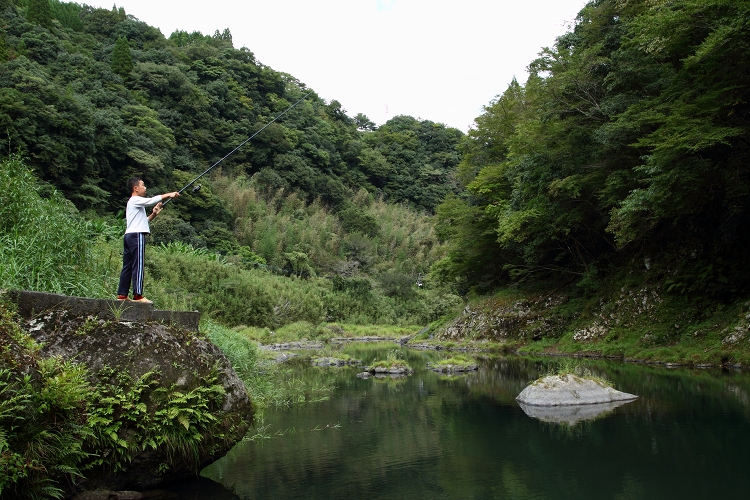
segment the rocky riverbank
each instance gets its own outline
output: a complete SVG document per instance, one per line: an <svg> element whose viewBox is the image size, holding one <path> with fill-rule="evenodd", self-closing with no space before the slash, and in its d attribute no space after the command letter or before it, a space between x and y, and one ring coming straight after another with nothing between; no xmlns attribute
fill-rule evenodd
<svg viewBox="0 0 750 500"><path fill-rule="evenodd" d="M576 298L574 294L555 292L549 294L527 293L518 290L500 292L494 297L473 302L449 323L434 330L430 341L417 337L410 345L422 344L451 349L496 349L523 354L613 358L631 362L660 363L668 366L723 367L739 368L750 365L750 300L737 300L729 304L717 303L703 304L664 292L662 286L654 284L635 287L621 286L613 289L610 295L588 299Z"/></svg>
<svg viewBox="0 0 750 500"><path fill-rule="evenodd" d="M5 438L9 453L23 457L23 450L14 448L20 441L37 438L23 435L35 423L50 426L49 435L74 425L80 432L68 436L70 444L81 451L68 469L81 471L81 476L54 472L56 464L36 464L51 470L49 479L71 495L86 490L137 490L151 488L196 475L202 468L223 455L244 436L253 418L253 409L244 385L234 372L226 356L200 333L158 321L129 321L105 315L73 313L74 308L55 307L11 321L6 311L0 346L7 355L0 358L0 369L8 371L1 388L28 403L28 428L16 426ZM24 376L32 382L31 390L43 397L24 397ZM21 477L33 475L21 467ZM39 418L51 411L49 422ZM77 399L64 404L71 396Z"/></svg>

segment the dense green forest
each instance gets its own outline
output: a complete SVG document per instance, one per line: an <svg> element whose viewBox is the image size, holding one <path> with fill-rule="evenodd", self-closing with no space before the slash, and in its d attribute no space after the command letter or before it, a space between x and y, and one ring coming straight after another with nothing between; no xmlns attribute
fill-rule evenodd
<svg viewBox="0 0 750 500"><path fill-rule="evenodd" d="M291 75L280 73L258 62L248 48L234 49L228 30L209 36L178 31L165 38L157 29L126 14L123 8L99 9L77 4L34 0L3 1L0 35L0 123L6 152L22 154L41 180L56 188L80 210L92 210L101 215L121 210L127 197L123 183L134 174L143 175L152 193L175 189L219 159L310 90ZM351 119L337 101L325 102L313 92L307 99L221 165L226 177L250 176L264 192L294 192L307 203L319 200L334 211L347 229L374 234L377 225L349 202L361 188L392 203L405 203L421 211L432 212L448 192L458 191L451 175L460 158L455 148L463 133L439 124L401 116L378 128L363 114ZM212 243L217 233L231 240L234 217L215 196L177 211L178 218L192 223L172 230L185 241Z"/></svg>
<svg viewBox="0 0 750 500"><path fill-rule="evenodd" d="M457 174L466 190L458 195L451 194L438 209L439 234L450 243L450 255L435 267L436 274L466 289L488 290L518 280L534 281L551 278L578 284L583 291L594 291L625 266L648 280L663 282L670 292L705 299L724 299L746 293L750 274L747 246L750 241L750 79L750 2L713 0L591 1L579 14L573 27L529 65L530 76L524 86L514 81L487 106L462 146L463 156Z"/></svg>

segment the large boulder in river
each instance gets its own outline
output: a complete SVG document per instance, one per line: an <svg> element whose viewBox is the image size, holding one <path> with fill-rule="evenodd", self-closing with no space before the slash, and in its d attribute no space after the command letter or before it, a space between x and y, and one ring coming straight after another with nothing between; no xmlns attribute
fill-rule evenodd
<svg viewBox="0 0 750 500"><path fill-rule="evenodd" d="M86 479L77 489L146 489L196 475L204 467L222 456L244 436L253 418L253 410L244 385L234 371L225 355L203 335L179 327L152 321L132 322L76 314L64 309L54 309L25 320L23 326L35 340L43 344L39 354L44 357L55 356L83 364L88 369L90 385L102 396L89 410L89 418L100 419L91 468L82 471Z"/></svg>
<svg viewBox="0 0 750 500"><path fill-rule="evenodd" d="M561 406L609 403L617 401L629 401L637 398L637 396L616 390L602 381L596 379L577 376L573 374L563 374L544 377L530 384L515 399L520 403L532 406Z"/></svg>

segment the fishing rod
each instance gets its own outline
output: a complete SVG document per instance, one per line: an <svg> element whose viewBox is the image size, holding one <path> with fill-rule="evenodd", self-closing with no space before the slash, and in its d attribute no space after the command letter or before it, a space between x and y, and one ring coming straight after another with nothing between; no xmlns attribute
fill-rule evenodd
<svg viewBox="0 0 750 500"><path fill-rule="evenodd" d="M276 121L311 94L314 92L310 91L266 124L263 127L246 139L231 151L199 175L177 192L181 195L183 191L189 187L214 168L227 158L231 156L247 143L273 123ZM192 191L195 192L200 191L201 185L196 185ZM163 202L161 206L164 206L174 199L170 198Z"/></svg>

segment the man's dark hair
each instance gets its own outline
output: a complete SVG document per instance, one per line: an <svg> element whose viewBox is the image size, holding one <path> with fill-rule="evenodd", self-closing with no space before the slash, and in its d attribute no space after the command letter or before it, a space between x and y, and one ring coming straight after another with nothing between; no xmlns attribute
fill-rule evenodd
<svg viewBox="0 0 750 500"><path fill-rule="evenodd" d="M142 178L138 176L130 178L127 182L127 186L128 194L132 194L133 190L133 188L137 186L142 179Z"/></svg>

